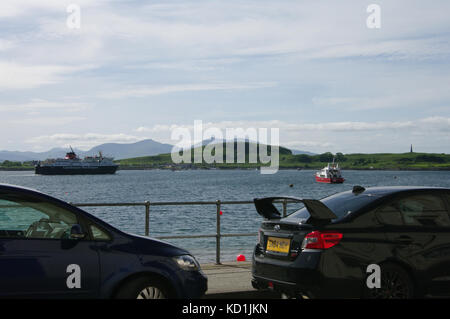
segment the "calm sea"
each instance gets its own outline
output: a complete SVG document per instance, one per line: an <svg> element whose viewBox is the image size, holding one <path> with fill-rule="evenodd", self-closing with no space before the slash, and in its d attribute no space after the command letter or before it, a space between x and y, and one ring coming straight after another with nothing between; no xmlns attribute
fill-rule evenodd
<svg viewBox="0 0 450 319"><path fill-rule="evenodd" d="M29 172L0 171L0 182L33 188L69 202L77 203L102 202L208 201L251 200L256 197L279 195L287 195L308 198L321 198L328 195L351 189L353 185L372 186L404 185L413 186L433 186L450 187L450 171L420 171L416 172L404 171L343 171L346 183L334 185L315 183L313 170L284 170L272 175L261 175L257 170L197 170L175 171L162 170L128 171L119 171L114 175L42 176ZM216 206L153 206L150 213L150 235L157 236L189 234L214 234L216 225ZM144 235L145 227L145 207L90 207L85 210L103 219L122 230ZM222 233L257 232L261 219L252 205L223 205L222 210L223 214L221 219ZM223 261L235 260L237 254L244 254L249 260L257 236L253 237L222 238L221 257ZM167 240L189 250L202 262L211 262L215 260L215 238Z"/></svg>

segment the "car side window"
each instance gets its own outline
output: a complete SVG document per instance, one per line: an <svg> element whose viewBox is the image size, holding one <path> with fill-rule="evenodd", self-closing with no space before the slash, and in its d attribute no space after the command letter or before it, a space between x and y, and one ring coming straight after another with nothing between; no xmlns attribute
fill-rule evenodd
<svg viewBox="0 0 450 319"><path fill-rule="evenodd" d="M403 225L403 220L401 214L401 213L395 205L396 204L392 203L387 205L386 205L378 210L377 212L377 216L382 223L388 225Z"/></svg>
<svg viewBox="0 0 450 319"><path fill-rule="evenodd" d="M72 225L77 224L77 219L75 214L53 204L32 198L23 198L18 196L4 195L0 195L0 238L47 239L61 239L69 236Z"/></svg>
<svg viewBox="0 0 450 319"><path fill-rule="evenodd" d="M422 226L431 226L450 227L450 218L445 206L445 204L441 197L424 193L423 195L414 195L398 199L382 208L378 213L379 218L386 224L395 225Z"/></svg>
<svg viewBox="0 0 450 319"><path fill-rule="evenodd" d="M107 233L97 226L92 224L91 223L90 227L93 239L99 241L107 241L111 240L111 238Z"/></svg>

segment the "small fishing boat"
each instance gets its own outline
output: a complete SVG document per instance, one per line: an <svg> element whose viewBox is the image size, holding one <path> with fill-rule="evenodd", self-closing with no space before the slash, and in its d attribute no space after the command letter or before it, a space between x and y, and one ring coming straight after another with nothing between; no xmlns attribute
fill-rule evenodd
<svg viewBox="0 0 450 319"><path fill-rule="evenodd" d="M333 163L328 163L328 165L316 173L315 176L316 182L325 183L343 183L345 180L342 176L340 168L338 163L335 163L334 159L333 158Z"/></svg>

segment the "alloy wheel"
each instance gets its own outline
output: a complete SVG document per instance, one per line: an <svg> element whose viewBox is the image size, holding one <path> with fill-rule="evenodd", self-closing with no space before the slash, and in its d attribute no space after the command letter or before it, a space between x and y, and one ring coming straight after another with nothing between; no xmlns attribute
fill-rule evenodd
<svg viewBox="0 0 450 319"><path fill-rule="evenodd" d="M404 299L411 298L412 292L412 288L411 283L407 275L401 272L394 268L395 269L386 269L382 270L381 283L381 288L374 288L370 290L369 295L370 298L381 299Z"/></svg>
<svg viewBox="0 0 450 319"><path fill-rule="evenodd" d="M159 288L155 287L146 287L140 291L137 297L137 299L165 299L165 297L163 293Z"/></svg>

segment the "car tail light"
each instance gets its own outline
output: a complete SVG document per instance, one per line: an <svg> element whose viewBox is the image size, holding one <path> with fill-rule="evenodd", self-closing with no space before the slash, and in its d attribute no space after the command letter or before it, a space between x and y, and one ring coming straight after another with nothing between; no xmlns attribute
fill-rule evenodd
<svg viewBox="0 0 450 319"><path fill-rule="evenodd" d="M302 245L302 249L327 249L334 246L339 243L343 236L342 233L331 231L322 232L320 231L313 231L305 236Z"/></svg>

